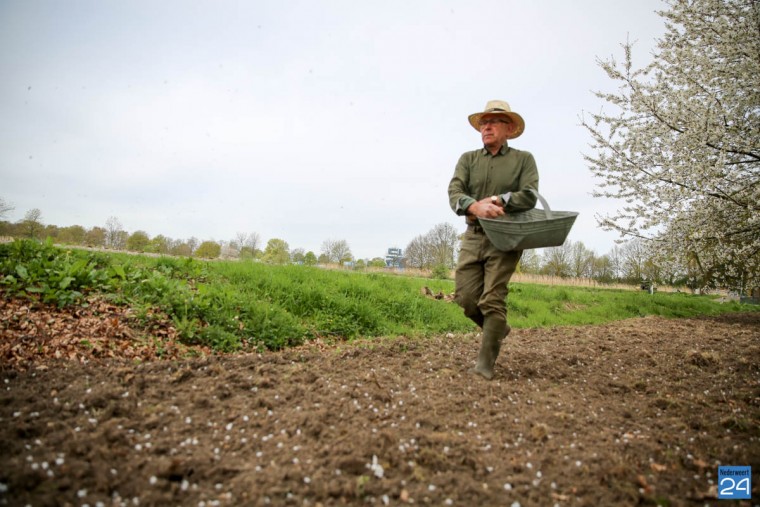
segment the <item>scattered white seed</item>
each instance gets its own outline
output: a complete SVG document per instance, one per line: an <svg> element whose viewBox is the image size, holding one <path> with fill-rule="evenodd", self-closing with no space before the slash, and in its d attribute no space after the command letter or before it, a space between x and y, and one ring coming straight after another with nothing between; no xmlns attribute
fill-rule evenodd
<svg viewBox="0 0 760 507"><path fill-rule="evenodd" d="M367 469L368 468L373 471L374 475L378 478L382 479L384 475L384 471L383 466L379 464L377 456L373 455L372 459L372 463L367 465Z"/></svg>

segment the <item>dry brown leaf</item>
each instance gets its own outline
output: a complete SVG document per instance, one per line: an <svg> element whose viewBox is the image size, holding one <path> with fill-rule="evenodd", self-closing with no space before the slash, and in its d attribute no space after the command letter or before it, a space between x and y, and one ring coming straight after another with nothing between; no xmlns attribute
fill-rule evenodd
<svg viewBox="0 0 760 507"><path fill-rule="evenodd" d="M643 489L645 494L651 494L652 490L653 489L651 485L649 485L647 480L645 476L641 474L640 473L637 477L637 484Z"/></svg>

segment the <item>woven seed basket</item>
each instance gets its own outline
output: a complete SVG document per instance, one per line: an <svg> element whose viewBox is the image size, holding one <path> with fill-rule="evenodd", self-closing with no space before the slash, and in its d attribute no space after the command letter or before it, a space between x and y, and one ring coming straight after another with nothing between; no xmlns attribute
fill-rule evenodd
<svg viewBox="0 0 760 507"><path fill-rule="evenodd" d="M494 219L480 218L479 221L489 239L497 249L504 251L522 250L557 246L561 246L566 239L579 213L570 211L552 211L544 198L538 192L534 192L541 203L544 210L534 209L522 212L511 213Z"/></svg>

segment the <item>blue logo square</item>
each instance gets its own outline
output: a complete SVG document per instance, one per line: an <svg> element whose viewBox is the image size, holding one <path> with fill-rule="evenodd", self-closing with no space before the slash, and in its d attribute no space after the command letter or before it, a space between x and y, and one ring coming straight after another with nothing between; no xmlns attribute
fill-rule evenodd
<svg viewBox="0 0 760 507"><path fill-rule="evenodd" d="M752 475L751 466L718 466L718 499L751 499L752 479Z"/></svg>

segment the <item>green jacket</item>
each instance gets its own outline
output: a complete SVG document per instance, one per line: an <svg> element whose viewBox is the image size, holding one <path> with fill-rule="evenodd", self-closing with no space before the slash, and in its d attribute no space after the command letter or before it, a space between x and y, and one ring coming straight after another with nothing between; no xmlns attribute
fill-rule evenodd
<svg viewBox="0 0 760 507"><path fill-rule="evenodd" d="M529 188L538 191L538 171L534 158L529 152L511 148L505 143L494 157L484 148L464 153L459 160L448 188L449 199L452 210L459 215L465 215L468 207L475 202L484 198L495 195L502 197L506 203L505 209L507 212L528 210L534 208L537 200L536 195L524 191Z"/></svg>

